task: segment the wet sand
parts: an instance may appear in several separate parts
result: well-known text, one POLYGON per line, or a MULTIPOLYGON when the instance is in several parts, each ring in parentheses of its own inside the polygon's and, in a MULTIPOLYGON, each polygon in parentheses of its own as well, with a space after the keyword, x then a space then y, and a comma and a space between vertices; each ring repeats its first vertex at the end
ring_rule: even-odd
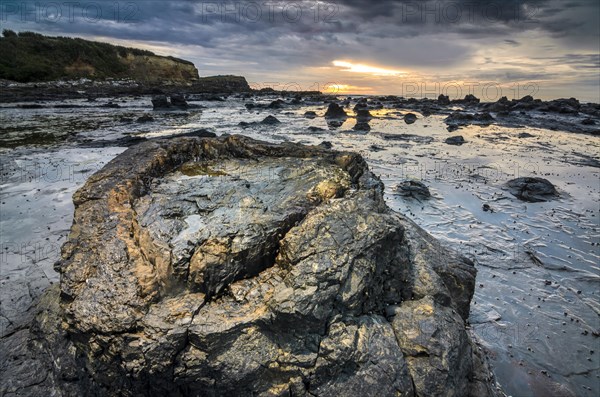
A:
MULTIPOLYGON (((247 111, 243 99, 230 99, 225 102, 192 102, 206 108, 173 112, 153 112, 148 97, 120 100, 121 108, 21 109, 0 109, 3 136, 10 135, 11 147, 2 149, 0 225, 2 249, 0 269, 0 330, 3 334, 14 332, 19 317, 48 284, 59 281, 53 267, 73 219, 71 195, 95 171, 124 150, 132 136, 150 138, 185 133, 205 127, 217 134, 240 134, 275 142, 290 141, 308 144, 331 142, 333 149, 359 151, 386 185, 386 196, 389 206, 406 214, 440 240, 474 260, 478 269, 477 286, 471 309, 470 327, 489 357, 498 380, 509 396, 537 396, 556 395, 597 396, 600 392, 600 269, 600 207, 600 137, 530 127, 470 126, 448 133, 442 114, 425 117, 411 109, 372 109, 371 132, 353 132, 356 120, 350 117, 338 128, 330 129, 324 118, 307 119, 302 115, 309 110, 323 116, 326 106, 321 104, 286 107, 280 110, 247 111), (546 203, 524 203, 502 188, 508 180, 525 176, 543 177, 554 183, 561 197, 546 203), (422 201, 397 195, 394 187, 407 178, 420 180, 428 186, 433 197, 422 201), (239 122, 259 122, 271 114, 282 122, 276 126, 256 124, 242 129, 239 122), (444 139, 461 134, 467 143, 457 147, 444 143, 444 139), (15 147, 14 141, 34 132, 38 134, 28 145, 15 147), (402 117, 410 111, 419 117, 415 123, 407 126, 402 117), (155 121, 137 124, 136 119, 149 113, 155 121), (53 134, 53 139, 43 140, 43 134, 53 134), (534 137, 519 138, 523 132, 534 137)), ((85 106, 86 100, 73 100, 66 103, 85 106)), ((262 98, 266 105, 275 98, 262 98)), ((100 104, 109 102, 109 98, 97 100, 100 104)))

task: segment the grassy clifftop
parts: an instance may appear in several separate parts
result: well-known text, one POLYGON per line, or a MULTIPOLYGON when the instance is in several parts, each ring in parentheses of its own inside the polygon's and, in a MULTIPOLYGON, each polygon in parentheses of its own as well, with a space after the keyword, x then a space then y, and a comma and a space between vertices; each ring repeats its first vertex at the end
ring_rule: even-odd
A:
POLYGON ((89 78, 94 79, 117 78, 128 78, 147 83, 190 83, 198 80, 198 72, 193 63, 172 57, 158 56, 149 51, 119 46, 76 38, 58 37, 50 37, 30 32, 17 33, 5 30, 0 40, 0 79, 14 80, 20 82, 37 82, 64 79, 89 78))

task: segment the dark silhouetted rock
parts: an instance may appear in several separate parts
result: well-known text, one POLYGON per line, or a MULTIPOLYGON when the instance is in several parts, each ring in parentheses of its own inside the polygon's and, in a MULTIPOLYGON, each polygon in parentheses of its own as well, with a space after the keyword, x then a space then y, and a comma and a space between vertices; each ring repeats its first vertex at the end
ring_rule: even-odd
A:
POLYGON ((171 106, 179 108, 184 109, 188 108, 188 104, 184 96, 182 95, 177 94, 175 95, 171 95, 170 99, 171 103, 171 106))
POLYGON ((465 103, 470 104, 476 104, 480 103, 480 99, 471 94, 469 94, 465 96, 464 101, 465 103))
POLYGON ((305 111, 304 117, 309 119, 313 119, 317 117, 317 113, 313 111, 307 111, 306 113, 305 111))
POLYGON ((518 138, 524 139, 522 138, 532 138, 536 136, 531 134, 530 134, 526 132, 522 132, 524 133, 519 133, 518 138))
POLYGON ((261 120, 261 124, 273 125, 282 123, 277 119, 277 118, 271 115, 268 115, 262 122, 261 120))
POLYGON ((215 133, 210 131, 206 129, 201 129, 194 131, 183 134, 177 135, 177 137, 190 137, 209 138, 214 138, 218 136, 215 133))
POLYGON ((531 202, 543 202, 551 200, 558 197, 558 192, 552 183, 545 179, 537 177, 523 177, 514 179, 506 183, 506 186, 512 195, 524 201, 531 202))
POLYGON ((487 112, 471 114, 459 111, 456 111, 451 114, 445 119, 445 123, 451 126, 462 126, 471 125, 488 126, 496 120, 487 112))
POLYGON ((352 128, 356 131, 363 131, 367 132, 371 130, 371 128, 368 122, 366 122, 358 121, 354 127, 352 128))
POLYGON ((167 109, 171 108, 171 104, 167 96, 165 95, 157 95, 152 98, 152 102, 154 110, 160 110, 167 109))
POLYGON ((423 183, 419 181, 413 180, 407 180, 399 184, 396 188, 396 192, 402 196, 415 198, 420 199, 427 199, 431 197, 430 191, 427 186, 423 183))
POLYGON ((417 121, 417 117, 415 114, 411 113, 407 113, 404 117, 404 120, 406 124, 412 124, 416 122, 417 121))
POLYGON ((455 136, 447 138, 445 141, 446 144, 459 146, 465 143, 467 143, 466 142, 463 137, 459 135, 460 136, 455 136))
POLYGON ((356 117, 358 121, 368 121, 372 119, 372 116, 368 109, 358 109, 360 110, 356 111, 356 117))
POLYGON ((145 114, 137 119, 138 124, 139 123, 143 123, 152 122, 154 121, 154 118, 151 116, 147 114, 145 114))
POLYGON ((328 108, 325 114, 325 118, 340 119, 346 118, 347 114, 346 113, 342 107, 335 103, 331 103, 328 107, 328 108))
POLYGON ((437 100, 438 104, 443 105, 448 105, 450 104, 450 100, 449 96, 441 94, 440 93, 437 100))

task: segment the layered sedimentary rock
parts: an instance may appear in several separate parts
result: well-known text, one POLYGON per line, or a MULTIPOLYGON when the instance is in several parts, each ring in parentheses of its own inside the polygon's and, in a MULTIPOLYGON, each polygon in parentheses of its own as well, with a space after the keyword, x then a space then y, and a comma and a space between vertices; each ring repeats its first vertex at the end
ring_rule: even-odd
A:
POLYGON ((3 393, 56 390, 66 396, 84 391, 89 395, 259 396, 484 396, 498 393, 465 326, 475 282, 475 268, 470 261, 447 249, 405 217, 388 209, 383 198, 383 186, 359 155, 293 144, 273 145, 238 136, 214 139, 184 138, 146 142, 129 149, 88 180, 75 196, 75 220, 57 268, 61 274, 60 290, 50 289, 40 304, 32 327, 3 340, 3 349, 19 356, 18 364, 2 363, 2 375, 3 393), (27 381, 27 368, 41 368, 47 375, 35 384, 27 381))

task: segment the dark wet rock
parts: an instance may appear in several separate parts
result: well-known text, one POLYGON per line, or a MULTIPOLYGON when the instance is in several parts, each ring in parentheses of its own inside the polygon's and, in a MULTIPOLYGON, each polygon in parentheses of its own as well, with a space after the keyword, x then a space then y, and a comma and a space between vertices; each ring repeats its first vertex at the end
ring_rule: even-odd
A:
POLYGON ((170 97, 166 95, 157 95, 152 98, 153 110, 169 110, 174 108, 179 109, 186 109, 191 106, 189 106, 184 96, 180 94, 172 94, 170 97))
POLYGON ((441 105, 445 106, 450 104, 450 100, 449 96, 441 94, 438 97, 437 102, 441 105))
POLYGON ((309 119, 313 119, 317 117, 317 113, 313 111, 307 111, 306 113, 305 111, 304 117, 309 119))
POLYGON ((519 133, 518 138, 522 139, 527 138, 533 138, 536 136, 531 134, 530 134, 526 132, 521 132, 523 133, 519 133))
POLYGON ((276 100, 271 102, 267 107, 270 109, 280 109, 284 107, 285 103, 286 102, 280 99, 278 99, 276 100))
POLYGON ((327 124, 330 129, 335 129, 339 128, 343 125, 345 121, 344 120, 336 119, 327 119, 327 124))
POLYGON ((433 142, 435 138, 428 136, 423 136, 412 134, 382 134, 382 137, 387 140, 400 141, 409 141, 418 143, 427 144, 433 142))
POLYGON ((44 108, 44 106, 40 104, 36 104, 35 103, 31 104, 24 104, 18 105, 18 108, 25 109, 40 109, 44 108))
POLYGON ((390 210, 385 203, 382 184, 359 155, 288 143, 279 146, 238 136, 217 139, 177 138, 150 141, 130 148, 99 171, 74 195, 75 220, 56 269, 61 273, 60 288, 50 289, 36 307, 35 320, 1 339, 0 386, 3 395, 212 396, 322 395, 327 396, 496 396, 493 380, 465 327, 477 273, 472 262, 445 247, 407 218, 390 210))
POLYGON ((372 116, 368 109, 358 109, 360 110, 356 111, 356 116, 357 120, 362 121, 368 121, 372 119, 372 116))
POLYGON ((262 125, 277 125, 281 123, 277 118, 271 115, 269 115, 264 119, 260 122, 247 122, 243 121, 238 124, 241 127, 245 129, 248 128, 254 127, 258 127, 262 125))
POLYGON ((480 99, 471 94, 467 94, 469 95, 466 95, 463 101, 468 104, 476 104, 480 103, 480 99))
POLYGON ((187 108, 188 104, 184 96, 182 95, 177 94, 175 95, 171 95, 170 100, 171 100, 171 104, 173 107, 182 108, 187 108))
POLYGON ((472 114, 459 111, 456 111, 451 114, 445 119, 445 123, 449 125, 458 126, 465 126, 475 124, 473 125, 488 126, 496 120, 487 112, 485 112, 472 114))
POLYGON ((323 141, 318 145, 326 149, 331 149, 333 148, 333 144, 329 141, 323 141))
POLYGON ((416 122, 417 121, 417 117, 415 114, 411 113, 407 113, 404 117, 404 120, 406 124, 412 124, 416 122))
POLYGON ((372 144, 374 145, 370 145, 369 148, 372 152, 378 152, 386 150, 386 149, 380 146, 376 145, 372 144))
POLYGON ((369 108, 366 98, 363 98, 357 102, 353 109, 354 112, 357 113, 362 110, 368 110, 369 108))
POLYGON ((169 99, 166 95, 158 95, 153 97, 151 101, 152 101, 153 107, 156 110, 169 109, 171 106, 169 99))
POLYGON ((520 177, 522 178, 513 179, 506 183, 506 188, 516 197, 524 201, 531 202, 542 202, 549 201, 558 197, 558 192, 552 183, 545 179, 537 177, 520 177))
POLYGON ((596 121, 591 118, 587 118, 583 120, 582 120, 581 124, 584 125, 588 125, 586 126, 592 125, 596 125, 596 121))
POLYGON ((530 95, 527 95, 525 96, 519 100, 518 101, 518 102, 522 102, 527 103, 534 102, 534 98, 530 95))
POLYGON ((145 114, 141 116, 136 120, 138 123, 142 123, 153 122, 154 120, 155 119, 151 116, 147 114, 145 114))
POLYGON ((325 132, 326 130, 322 128, 313 126, 309 126, 311 127, 308 127, 308 130, 313 133, 325 132))
POLYGON ((200 129, 195 131, 194 131, 183 134, 180 134, 176 136, 179 137, 190 137, 209 138, 214 138, 218 136, 213 132, 206 129, 200 129))
POLYGON ((420 109, 420 113, 425 117, 428 117, 432 115, 433 113, 433 111, 428 107, 424 107, 420 109))
POLYGON ((262 122, 261 120, 261 124, 272 125, 280 124, 281 122, 275 117, 271 115, 268 115, 262 122))
POLYGON ((101 105, 101 107, 106 108, 120 108, 120 105, 116 103, 112 102, 108 102, 108 103, 101 105))
POLYGON ((363 131, 367 132, 371 130, 371 128, 368 122, 366 122, 358 121, 354 127, 353 126, 353 130, 358 131, 363 131))
POLYGON ((427 199, 431 197, 430 191, 427 186, 423 183, 419 181, 413 180, 406 180, 397 186, 395 190, 398 194, 402 196, 415 198, 420 199, 427 199))
POLYGON ((455 136, 447 138, 445 141, 446 144, 459 146, 465 143, 467 143, 466 142, 463 137, 459 135, 460 136, 455 136))
POLYGON ((328 108, 325 114, 325 118, 340 119, 346 118, 348 116, 347 115, 343 108, 339 105, 335 103, 330 103, 332 104, 329 104, 328 108))

